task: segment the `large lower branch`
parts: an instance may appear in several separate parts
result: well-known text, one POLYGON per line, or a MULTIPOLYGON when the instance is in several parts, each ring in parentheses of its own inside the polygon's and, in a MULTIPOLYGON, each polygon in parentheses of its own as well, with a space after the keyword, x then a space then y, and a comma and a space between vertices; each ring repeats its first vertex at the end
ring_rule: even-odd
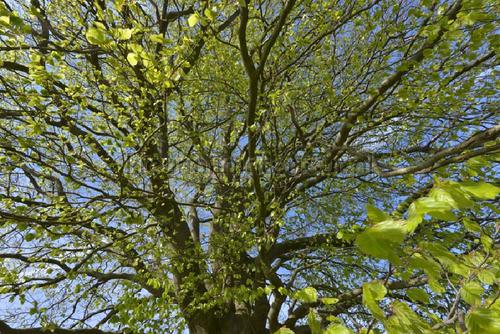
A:
POLYGON ((122 331, 118 332, 113 332, 105 331, 98 329, 94 328, 84 329, 66 329, 62 328, 46 329, 40 327, 30 328, 13 328, 9 326, 5 321, 0 320, 0 334, 45 334, 49 333, 56 334, 125 334, 122 331))
POLYGON ((279 258, 285 256, 290 253, 303 250, 309 248, 318 248, 326 244, 340 248, 351 247, 353 243, 337 238, 335 233, 324 233, 310 236, 283 241, 282 243, 275 244, 270 250, 268 254, 271 259, 279 258))

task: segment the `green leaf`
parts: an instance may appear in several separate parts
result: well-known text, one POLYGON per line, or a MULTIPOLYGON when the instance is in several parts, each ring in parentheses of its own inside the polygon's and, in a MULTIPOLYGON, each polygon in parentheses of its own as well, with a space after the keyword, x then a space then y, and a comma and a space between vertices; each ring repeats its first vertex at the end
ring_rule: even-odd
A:
POLYGON ((378 301, 384 298, 387 293, 386 287, 379 281, 371 281, 373 282, 363 284, 363 304, 368 307, 368 308, 376 318, 380 319, 384 318, 385 315, 383 311, 379 306, 377 302, 378 301))
POLYGON ((0 24, 6 26, 10 26, 10 17, 8 16, 0 16, 0 24))
MULTIPOLYGON (((485 158, 481 156, 478 156, 467 160, 466 165, 470 168, 475 172, 477 172, 481 170, 482 168, 486 167, 490 167, 491 165, 490 161, 489 161, 485 158)), ((474 35, 473 38, 475 37, 474 35)))
POLYGON ((454 198, 449 192, 444 189, 437 187, 439 188, 433 188, 429 193, 429 197, 439 203, 446 203, 445 205, 450 207, 451 208, 458 208, 458 204, 456 202, 454 198))
POLYGON ((429 286, 431 290, 437 294, 441 294, 445 292, 446 290, 439 282, 438 280, 434 279, 429 279, 429 286))
POLYGON ((425 215, 417 211, 417 207, 416 203, 412 203, 409 207, 408 212, 408 217, 406 221, 406 231, 409 233, 413 233, 418 226, 423 220, 423 216, 425 215))
POLYGON ((149 36, 149 39, 153 42, 161 44, 165 42, 165 39, 164 39, 162 34, 153 34, 149 36))
POLYGON ((334 325, 330 325, 323 333, 324 334, 352 334, 352 331, 343 325, 341 324, 332 324, 334 325))
POLYGON ((422 289, 416 288, 410 288, 412 289, 408 289, 406 293, 410 299, 417 302, 421 302, 425 304, 428 304, 429 302, 429 297, 427 293, 422 289))
POLYGON ((423 270, 430 278, 437 279, 440 277, 441 266, 434 260, 419 253, 414 253, 409 259, 409 266, 412 268, 423 270))
POLYGON ((454 207, 454 203, 452 199, 448 197, 446 201, 442 198, 432 197, 428 197, 423 197, 414 202, 416 206, 416 212, 421 215, 428 214, 438 219, 447 220, 452 221, 457 219, 451 211, 454 207))
POLYGON ((463 221, 464 227, 470 232, 476 233, 481 232, 481 228, 479 224, 467 218, 464 218, 463 221))
POLYGON ((212 10, 208 8, 204 10, 204 13, 206 17, 213 21, 216 17, 216 13, 212 10))
POLYGON ((390 220, 390 216, 386 213, 374 206, 370 204, 367 204, 366 207, 368 217, 371 222, 376 223, 388 220, 390 220))
POLYGON ((192 14, 188 19, 188 23, 189 27, 193 27, 199 22, 199 18, 198 14, 194 13, 196 14, 192 14))
POLYGON ((419 245, 422 249, 426 249, 444 266, 449 270, 455 273, 465 277, 469 275, 469 270, 467 266, 463 263, 452 253, 440 243, 421 242, 419 245))
POLYGON ((484 308, 479 308, 473 309, 466 315, 466 326, 470 334, 496 334, 500 333, 500 315, 498 309, 492 308, 488 309, 484 308))
POLYGON ((132 29, 128 28, 124 29, 125 28, 117 28, 119 29, 115 29, 113 33, 114 37, 120 40, 127 40, 131 38, 132 34, 132 29))
POLYGON ((115 6, 118 11, 121 11, 124 4, 126 0, 115 0, 114 3, 115 6))
POLYGON ((334 298, 326 297, 327 298, 322 298, 320 299, 323 304, 326 305, 332 305, 338 303, 339 299, 338 298, 334 298))
POLYGON ((274 332, 274 334, 295 334, 293 333, 295 332, 290 329, 286 327, 283 327, 274 332))
POLYGON ((43 133, 43 129, 42 127, 39 123, 35 123, 33 124, 32 125, 33 132, 35 135, 39 135, 43 133))
POLYGON ((495 199, 500 192, 500 187, 488 183, 482 182, 465 182, 461 184, 461 188, 475 197, 479 199, 495 199))
POLYGON ((478 276, 479 280, 485 284, 492 285, 495 281, 496 280, 495 275, 492 271, 486 269, 482 269, 478 274, 478 276))
POLYGON ((127 58, 128 62, 133 66, 137 65, 138 61, 138 57, 136 53, 130 52, 129 54, 128 52, 127 58))
POLYGON ((406 229, 402 223, 390 220, 388 220, 377 224, 367 229, 358 236, 355 242, 359 249, 363 252, 374 257, 388 259, 395 262, 399 262, 395 249, 404 241, 406 229))
POLYGON ((453 200, 453 204, 455 208, 464 209, 470 208, 470 207, 474 206, 474 201, 472 201, 468 193, 467 193, 461 188, 459 183, 455 182, 444 182, 440 184, 441 190, 447 193, 453 200))
POLYGON ((29 242, 35 239, 35 234, 33 233, 29 233, 25 235, 24 240, 28 242, 29 242))
POLYGON ((18 28, 19 28, 25 33, 29 33, 32 31, 30 26, 24 23, 23 19, 17 16, 14 16, 14 15, 10 17, 11 23, 13 25, 18 28))
POLYGON ((386 288, 381 282, 382 281, 374 281, 367 283, 363 284, 363 297, 365 297, 365 292, 368 292, 368 296, 374 300, 378 301, 379 300, 383 299, 387 293, 387 289, 386 288))
POLYGON ((308 324, 311 330, 311 334, 321 334, 321 323, 319 319, 318 318, 317 312, 313 309, 310 309, 309 313, 307 318, 308 324))
POLYGON ((389 334, 416 333, 425 334, 429 334, 434 333, 431 329, 428 323, 427 323, 414 312, 407 304, 400 302, 394 302, 391 307, 392 311, 392 315, 388 319, 384 321, 384 325, 386 329, 389 334))
POLYGON ((298 291, 294 294, 295 299, 299 300, 305 303, 313 303, 317 301, 318 297, 316 289, 312 287, 307 287, 303 289, 298 291))
POLYGON ((491 237, 486 234, 482 234, 480 237, 481 244, 482 244, 484 248, 488 251, 490 251, 493 245, 493 241, 491 237))
POLYGON ((474 24, 476 20, 474 13, 460 13, 457 15, 459 19, 464 25, 469 26, 474 24))
POLYGON ((89 43, 96 45, 103 45, 108 43, 109 41, 106 34, 104 30, 97 28, 92 27, 88 30, 85 35, 89 43))
POLYGON ((484 290, 482 286, 477 282, 469 282, 462 287, 460 291, 460 294, 463 300, 469 304, 473 306, 475 305, 479 305, 481 302, 481 295, 483 294, 484 290))

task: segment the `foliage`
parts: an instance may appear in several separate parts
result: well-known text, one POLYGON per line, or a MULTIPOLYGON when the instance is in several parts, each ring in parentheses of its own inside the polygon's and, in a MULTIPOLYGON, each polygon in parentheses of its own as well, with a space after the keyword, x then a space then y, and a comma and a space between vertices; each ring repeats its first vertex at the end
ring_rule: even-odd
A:
POLYGON ((300 333, 323 334, 370 333, 496 333, 500 331, 498 220, 498 162, 500 158, 497 88, 498 6, 491 0, 419 1, 362 0, 352 1, 300 0, 221 1, 217 0, 3 0, 0 9, 0 333, 113 334, 179 333, 208 334, 300 333))

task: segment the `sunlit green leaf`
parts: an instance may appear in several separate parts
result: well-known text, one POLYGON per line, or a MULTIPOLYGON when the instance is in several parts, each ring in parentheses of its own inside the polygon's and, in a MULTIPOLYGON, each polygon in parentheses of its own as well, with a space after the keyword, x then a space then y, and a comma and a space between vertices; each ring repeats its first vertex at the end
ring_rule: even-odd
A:
POLYGON ((284 327, 281 328, 274 332, 274 334, 294 334, 294 330, 293 332, 291 329, 284 327))
POLYGON ((194 27, 199 21, 199 17, 198 14, 192 14, 188 19, 188 24, 190 27, 194 27))
POLYGON ((496 334, 500 332, 500 313, 494 308, 489 309, 483 308, 477 308, 471 310, 466 316, 466 325, 471 334, 496 334))
POLYGON ((311 330, 311 334, 322 334, 321 331, 321 322, 316 311, 313 309, 311 309, 308 314, 307 319, 309 327, 311 330))
POLYGON ((138 64, 138 61, 139 59, 136 53, 131 52, 127 54, 127 59, 130 64, 130 65, 134 66, 138 64))
POLYGON ((367 213, 368 217, 371 222, 376 223, 388 220, 390 219, 390 216, 381 210, 374 206, 370 204, 368 204, 367 206, 366 204, 367 213))
POLYGON ((332 324, 334 325, 330 325, 323 333, 324 334, 352 334, 353 332, 351 330, 344 326, 340 324, 332 324))
POLYGON ((340 300, 337 298, 332 298, 328 297, 326 298, 321 298, 321 302, 326 305, 331 305, 335 304, 340 300))
POLYGON ((384 298, 387 293, 386 287, 379 281, 375 281, 363 284, 363 304, 368 307, 374 316, 380 319, 384 317, 384 313, 378 304, 378 300, 379 301, 384 298))
POLYGON ((482 286, 477 282, 473 281, 466 284, 461 288, 460 293, 460 294, 464 301, 471 305, 476 305, 480 304, 481 300, 481 296, 484 290, 482 286))
POLYGON ((494 199, 500 192, 500 187, 488 183, 482 182, 465 182, 461 184, 461 188, 467 192, 480 199, 494 199))
POLYGON ((298 291, 294 294, 295 298, 305 303, 313 303, 317 301, 318 297, 318 295, 316 289, 312 287, 307 287, 303 289, 298 291))
POLYGON ((406 293, 410 299, 417 302, 421 302, 426 304, 429 303, 429 297, 427 293, 422 289, 418 288, 410 288, 412 289, 408 289, 406 293))
POLYGON ((397 261, 396 248, 401 244, 404 239, 406 232, 404 225, 399 222, 390 220, 382 222, 370 227, 360 234, 356 239, 356 244, 362 252, 375 257, 389 259, 393 261, 397 261))
POLYGON ((128 28, 119 28, 115 30, 114 30, 113 34, 117 39, 122 40, 129 40, 132 36, 132 29, 128 28))
POLYGON ((110 41, 109 40, 104 30, 97 28, 92 28, 88 29, 85 35, 88 41, 92 44, 101 46, 102 45, 106 44, 110 41))

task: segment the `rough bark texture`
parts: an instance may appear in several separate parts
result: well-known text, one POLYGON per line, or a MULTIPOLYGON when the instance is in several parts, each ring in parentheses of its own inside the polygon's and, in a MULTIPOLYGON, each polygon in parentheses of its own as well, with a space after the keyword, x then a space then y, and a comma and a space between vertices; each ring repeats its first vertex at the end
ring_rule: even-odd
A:
POLYGON ((203 313, 205 314, 200 314, 189 320, 189 329, 191 334, 220 334, 224 333, 231 334, 252 334, 269 333, 266 329, 255 322, 255 318, 251 316, 243 314, 229 313, 221 317, 218 317, 212 314, 203 313))

